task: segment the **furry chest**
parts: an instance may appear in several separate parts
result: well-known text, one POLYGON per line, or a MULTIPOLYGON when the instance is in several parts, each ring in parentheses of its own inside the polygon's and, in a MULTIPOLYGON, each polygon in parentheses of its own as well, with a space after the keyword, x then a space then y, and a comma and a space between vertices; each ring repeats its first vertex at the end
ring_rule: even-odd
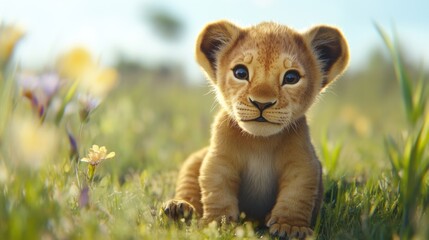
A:
POLYGON ((273 162, 272 156, 264 155, 254 155, 246 160, 245 165, 241 173, 241 177, 239 195, 239 208, 240 212, 244 212, 248 218, 263 221, 266 216, 271 210, 275 203, 277 192, 277 176, 273 162))

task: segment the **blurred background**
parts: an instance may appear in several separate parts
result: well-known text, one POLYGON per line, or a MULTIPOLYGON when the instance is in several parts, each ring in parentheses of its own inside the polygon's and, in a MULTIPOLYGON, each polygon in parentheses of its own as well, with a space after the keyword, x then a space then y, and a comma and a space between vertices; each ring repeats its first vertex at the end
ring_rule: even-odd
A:
POLYGON ((17 61, 24 67, 40 68, 52 65, 57 55, 65 50, 78 45, 86 47, 103 62, 111 64, 135 64, 143 67, 152 68, 167 65, 171 68, 184 70, 186 81, 199 81, 202 77, 193 57, 195 37, 207 22, 223 19, 228 19, 244 27, 264 21, 275 21, 299 30, 304 30, 316 24, 331 24, 342 29, 349 42, 351 53, 351 70, 364 66, 373 52, 380 48, 381 41, 372 23, 377 23, 390 30, 395 28, 400 35, 400 39, 406 47, 408 56, 417 63, 423 60, 428 66, 429 48, 427 42, 429 38, 427 9, 429 9, 429 2, 422 0, 410 0, 405 3, 399 0, 364 1, 347 1, 333 0, 323 1, 235 0, 200 1, 194 0, 175 1, 171 0, 130 0, 126 1, 112 0, 107 1, 99 0, 86 1, 82 0, 65 0, 61 1, 49 0, 34 1, 22 0, 0 0, 0 15, 3 22, 17 24, 25 30, 26 35, 15 55, 17 61))
MULTIPOLYGON (((196 1, 142 0, 116 1, 50 0, 30 1, 18 0, 10 1, 0 0, 0 15, 3 26, 10 26, 17 41, 9 57, 8 66, 13 75, 39 75, 45 72, 59 72, 62 78, 79 78, 86 65, 96 66, 85 76, 96 80, 82 85, 95 99, 79 97, 80 106, 84 101, 87 109, 97 108, 98 113, 94 115, 87 136, 80 140, 80 146, 88 146, 97 140, 118 148, 123 159, 115 170, 123 173, 142 165, 163 168, 167 166, 175 169, 191 151, 208 144, 209 127, 217 106, 202 73, 194 60, 194 43, 197 35, 206 23, 221 19, 228 19, 241 26, 247 26, 264 21, 275 21, 303 31, 316 24, 329 24, 341 28, 349 43, 351 54, 350 68, 344 76, 326 92, 319 102, 310 110, 309 117, 314 142, 317 146, 326 138, 336 142, 344 142, 342 167, 352 173, 369 171, 374 165, 384 167, 389 165, 388 161, 377 161, 386 157, 380 148, 387 133, 394 132, 406 124, 402 112, 402 103, 389 52, 374 25, 379 24, 396 41, 404 63, 410 70, 411 78, 427 75, 429 52, 429 18, 427 14, 429 2, 421 0, 401 1, 344 1, 336 0, 322 1, 238 0, 196 1), (166 165, 172 158, 175 164, 166 165)), ((17 91, 25 90, 22 84, 18 84, 17 91)), ((79 151, 81 155, 86 151, 81 147, 79 151)), ((57 113, 57 120, 64 116, 57 113)), ((63 101, 63 109, 69 103, 63 101)))

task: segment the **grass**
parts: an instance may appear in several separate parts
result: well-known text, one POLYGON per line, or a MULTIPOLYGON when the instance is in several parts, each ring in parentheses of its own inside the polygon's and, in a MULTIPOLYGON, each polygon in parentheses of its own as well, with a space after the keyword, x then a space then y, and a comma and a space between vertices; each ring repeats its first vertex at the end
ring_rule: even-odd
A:
MULTIPOLYGON (((177 82, 164 80, 165 76, 149 70, 132 75, 129 71, 121 72, 121 83, 107 93, 95 109, 79 100, 79 87, 73 82, 66 82, 45 104, 36 104, 29 94, 24 95, 16 80, 22 70, 13 68, 13 64, 9 62, 0 67, 0 236, 5 239, 218 239, 244 238, 249 239, 270 239, 265 231, 253 228, 252 223, 242 223, 235 226, 216 226, 198 227, 195 223, 189 226, 169 222, 160 212, 162 202, 173 196, 177 172, 184 159, 192 152, 208 144, 210 125, 217 108, 207 86, 189 86, 177 82), (84 158, 94 143, 115 152, 116 156, 95 166, 95 175, 90 181, 88 174, 88 164, 76 160, 84 158)), ((315 239, 428 239, 429 235, 427 208, 428 204, 429 118, 426 105, 428 88, 425 84, 425 71, 416 71, 412 65, 406 65, 396 46, 379 27, 380 32, 391 54, 391 63, 382 55, 375 53, 366 67, 350 72, 322 96, 309 114, 312 137, 324 166, 325 195, 322 210, 315 229, 315 239)))

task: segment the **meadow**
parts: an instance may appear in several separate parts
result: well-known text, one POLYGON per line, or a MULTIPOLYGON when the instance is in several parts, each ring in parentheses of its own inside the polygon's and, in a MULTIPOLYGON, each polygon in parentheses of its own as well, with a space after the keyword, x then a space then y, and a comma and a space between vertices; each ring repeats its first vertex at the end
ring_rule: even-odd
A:
MULTIPOLYGON (((271 239, 266 230, 256 228, 249 222, 242 222, 234 226, 218 226, 214 224, 200 228, 194 219, 191 225, 169 222, 161 212, 162 202, 173 197, 176 178, 180 165, 189 154, 208 144, 210 125, 218 107, 210 88, 204 81, 194 85, 178 79, 175 71, 142 68, 129 64, 119 64, 115 67, 101 66, 85 48, 77 48, 64 51, 53 66, 35 72, 20 68, 12 56, 22 34, 12 26, 0 25, 0 234, 4 239, 271 239)), ((312 138, 324 168, 324 203, 316 225, 314 239, 429 239, 429 218, 427 211, 429 200, 429 156, 428 71, 408 60, 394 40, 380 28, 380 47, 374 49, 365 66, 348 72, 323 94, 308 114, 312 138)))

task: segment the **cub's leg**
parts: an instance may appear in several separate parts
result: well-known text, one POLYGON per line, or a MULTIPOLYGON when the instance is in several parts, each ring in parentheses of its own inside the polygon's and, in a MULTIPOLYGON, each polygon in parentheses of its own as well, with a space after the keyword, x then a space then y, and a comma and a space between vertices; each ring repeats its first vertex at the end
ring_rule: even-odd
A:
POLYGON ((201 217, 203 212, 202 208, 201 197, 201 191, 200 186, 198 181, 201 164, 207 152, 207 148, 205 148, 191 155, 184 163, 179 173, 178 181, 177 182, 175 195, 173 199, 165 203, 163 207, 164 213, 170 218, 175 220, 179 220, 183 218, 187 221, 191 219, 194 214, 198 217, 201 217))
POLYGON ((292 172, 284 171, 281 175, 279 181, 279 191, 277 199, 272 211, 267 217, 267 225, 271 234, 282 237, 296 238, 303 239, 312 234, 311 223, 320 208, 322 191, 320 162, 314 161, 307 164, 294 164, 290 167, 294 169, 292 172))
POLYGON ((227 223, 237 221, 239 216, 238 199, 238 195, 240 179, 239 171, 233 161, 220 154, 209 152, 204 160, 201 167, 199 180, 202 192, 203 216, 202 220, 205 225, 213 221, 222 222, 224 218, 227 223))

